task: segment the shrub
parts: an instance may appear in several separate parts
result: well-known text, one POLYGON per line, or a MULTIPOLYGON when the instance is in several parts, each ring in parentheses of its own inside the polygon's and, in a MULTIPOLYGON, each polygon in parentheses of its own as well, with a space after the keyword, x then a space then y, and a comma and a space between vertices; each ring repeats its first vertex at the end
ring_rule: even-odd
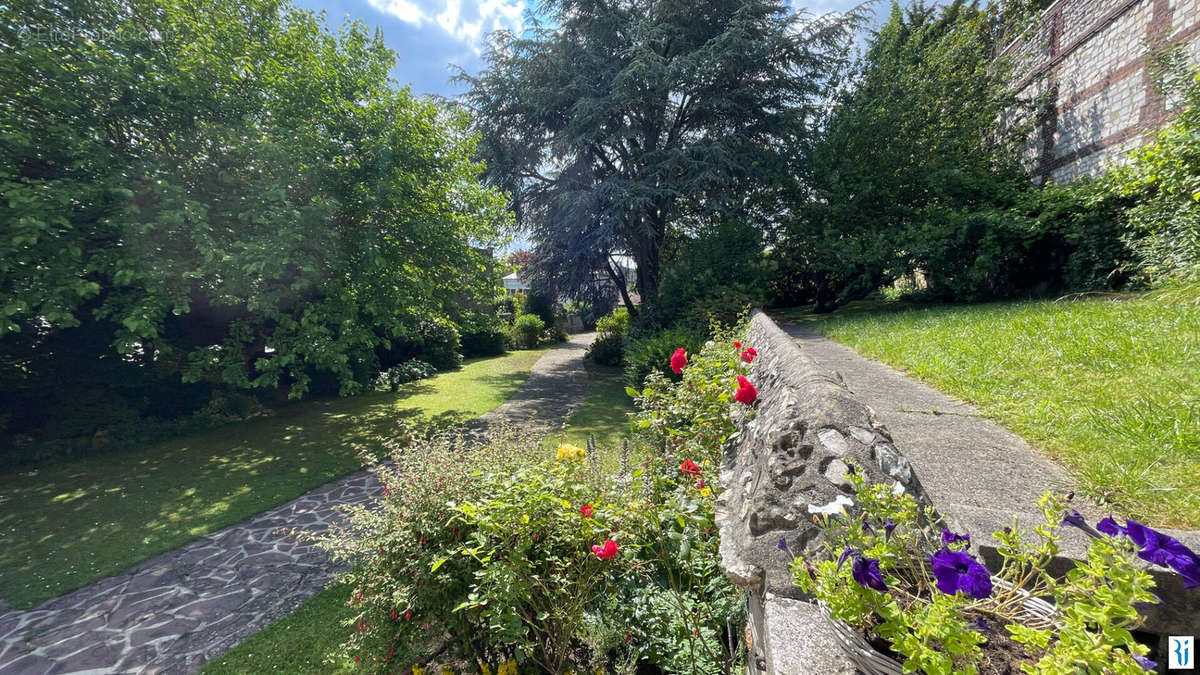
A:
POLYGON ((401 364, 380 372, 376 380, 376 388, 397 392, 400 385, 410 382, 430 377, 436 373, 436 369, 430 364, 417 359, 412 359, 401 364))
POLYGON ((418 327, 419 340, 417 357, 433 366, 439 371, 454 370, 461 366, 462 359, 461 348, 461 339, 458 329, 449 320, 442 318, 422 320, 418 327))
POLYGON ((601 337, 613 336, 620 337, 624 337, 628 330, 630 321, 629 312, 625 307, 620 307, 596 321, 596 329, 601 337))
POLYGON ((452 660, 495 662, 515 656, 548 672, 593 671, 618 644, 616 631, 603 629, 604 617, 599 611, 613 584, 630 573, 629 554, 636 546, 627 526, 644 518, 598 474, 582 449, 565 446, 530 463, 528 450, 539 447, 540 438, 501 429, 482 445, 440 436, 412 447, 394 447, 395 466, 377 468, 386 495, 380 509, 356 509, 351 529, 333 533, 321 543, 337 559, 360 563, 346 578, 353 586, 351 604, 357 612, 347 625, 354 628, 341 656, 379 658, 379 671, 393 672, 423 658, 442 641, 452 660), (616 555, 600 558, 592 549, 615 541, 616 555), (594 635, 613 635, 612 644, 597 644, 594 635))
POLYGON ((597 338, 588 348, 585 356, 602 365, 617 366, 623 365, 624 338, 629 328, 629 316, 627 308, 621 307, 614 310, 609 314, 597 320, 596 327, 599 334, 597 338))
POLYGON ((532 349, 537 347, 542 334, 545 329, 545 324, 540 317, 533 314, 524 314, 516 318, 513 327, 513 340, 518 347, 524 349, 532 349))
POLYGON ((463 356, 470 357, 497 356, 503 354, 506 350, 508 339, 504 331, 498 328, 490 327, 485 329, 469 332, 464 332, 461 336, 461 345, 463 356))
POLYGON ((609 366, 619 366, 623 364, 624 339, 620 336, 610 335, 602 335, 596 339, 588 346, 585 356, 592 359, 596 363, 609 366))
POLYGON ((625 367, 625 376, 627 385, 636 389, 641 387, 643 382, 650 373, 657 372, 670 379, 678 380, 679 376, 671 372, 669 364, 672 353, 678 348, 682 347, 690 353, 697 351, 704 342, 704 335, 691 330, 677 328, 665 330, 645 337, 633 337, 627 341, 624 353, 625 367))
POLYGON ((526 314, 531 314, 539 317, 546 326, 553 325, 555 316, 554 305, 549 296, 542 292, 535 290, 531 290, 524 296, 524 302, 521 313, 526 314))

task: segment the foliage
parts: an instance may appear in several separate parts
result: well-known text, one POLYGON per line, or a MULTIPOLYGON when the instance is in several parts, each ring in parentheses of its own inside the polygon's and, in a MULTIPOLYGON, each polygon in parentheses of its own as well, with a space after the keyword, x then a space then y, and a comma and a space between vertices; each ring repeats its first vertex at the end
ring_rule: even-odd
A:
POLYGON ((1028 661, 1022 668, 1030 673, 1059 673, 1071 670, 1140 674, 1145 670, 1133 657, 1144 657, 1148 650, 1130 634, 1141 624, 1137 604, 1157 602, 1152 575, 1135 564, 1136 548, 1129 539, 1098 536, 1092 541, 1087 558, 1061 581, 1047 571, 1058 551, 1059 527, 1079 514, 1067 512, 1065 500, 1047 493, 1039 503, 1046 521, 1027 533, 1014 526, 994 534, 1003 563, 994 576, 968 553, 969 536, 943 530, 940 537, 929 523, 934 514, 919 508, 911 496, 886 484, 866 485, 862 473, 852 470, 847 476, 859 500, 848 512, 815 517, 825 536, 821 561, 799 556, 791 561, 795 582, 827 607, 834 618, 887 639, 903 660, 905 670, 944 675, 976 672, 988 631, 1002 628, 1027 649, 1028 661), (1026 603, 1032 597, 1054 596, 1057 605, 1049 617, 1030 610, 1026 603), (954 561, 957 566, 939 566, 939 561, 954 561))
POLYGON ((624 354, 626 385, 635 388, 640 388, 651 373, 658 373, 669 379, 678 381, 680 377, 669 370, 669 363, 672 353, 678 348, 683 348, 690 353, 698 350, 705 340, 704 333, 681 328, 671 328, 637 337, 631 334, 627 339, 624 354))
POLYGON ((545 326, 552 326, 555 321, 555 317, 554 304, 548 294, 542 291, 531 289, 524 297, 524 302, 521 314, 530 314, 539 317, 545 326))
POLYGON ((615 309, 609 314, 597 320, 596 325, 598 336, 587 349, 586 356, 603 365, 616 366, 622 365, 625 335, 628 330, 630 317, 628 311, 624 306, 615 309))
POLYGON ((441 318, 422 320, 418 325, 416 345, 419 357, 441 371, 457 369, 461 365, 463 357, 461 353, 461 340, 459 332, 455 325, 447 319, 441 318))
POLYGON ((769 268, 763 253, 763 234, 759 227, 743 221, 718 223, 687 235, 678 235, 669 241, 665 257, 662 282, 662 298, 670 301, 660 303, 661 319, 665 325, 681 324, 700 332, 706 332, 713 322, 723 325, 735 325, 745 309, 762 304, 769 268))
POLYGON ((437 371, 431 364, 417 359, 413 359, 379 373, 376 382, 376 388, 396 392, 402 384, 430 377, 437 371))
POLYGON ((557 0, 542 7, 545 20, 520 36, 499 31, 485 55, 488 66, 479 76, 459 75, 471 88, 465 98, 482 138, 480 149, 494 183, 511 194, 519 222, 532 233, 542 274, 564 292, 595 288, 599 276, 625 291, 629 287, 613 257, 625 253, 637 259, 635 286, 646 304, 657 302, 663 247, 671 233, 694 222, 712 222, 734 214, 753 217, 776 208, 770 197, 780 182, 789 182, 796 149, 808 143, 814 120, 862 10, 847 18, 799 16, 775 0, 747 0, 682 4, 650 0, 614 4, 557 0))
POLYGON ((519 348, 526 349, 531 349, 537 346, 545 329, 545 325, 541 318, 534 314, 522 314, 515 319, 513 326, 513 338, 519 348))
POLYGON ((1015 197, 1030 188, 1019 158, 1029 126, 1015 123, 997 132, 997 120, 1021 119, 1020 107, 1008 87, 1007 64, 994 58, 1007 27, 1017 25, 1023 15, 1022 3, 972 3, 956 0, 943 6, 915 3, 902 8, 898 2, 852 74, 852 84, 838 94, 810 155, 805 188, 796 192, 793 213, 778 233, 777 273, 786 286, 802 286, 798 299, 816 300, 819 311, 827 311, 870 292, 918 268, 923 271, 931 288, 959 296, 993 294, 992 275, 1007 274, 1021 248, 1021 223, 1004 215, 1015 197))
POLYGON ((730 627, 739 621, 742 602, 718 568, 714 487, 721 446, 733 431, 731 384, 746 368, 726 331, 719 346, 714 342, 694 356, 679 384, 653 375, 638 400, 647 404, 639 418, 639 441, 652 455, 636 470, 624 455, 619 472, 603 472, 596 449, 564 444, 530 460, 541 440, 524 433, 499 428, 481 442, 445 435, 392 448, 395 465, 376 465, 385 492, 382 507, 352 507, 350 523, 322 539, 333 556, 357 565, 346 575, 353 614, 344 624, 350 637, 332 662, 356 658, 362 666, 390 672, 436 658, 449 665, 509 659, 549 672, 590 671, 605 665, 627 672, 643 661, 672 673, 734 673, 741 655, 730 627))
POLYGON ((1171 69, 1169 63, 1163 66, 1179 80, 1169 91, 1180 96, 1180 114, 1147 145, 1133 152, 1131 163, 1108 172, 1102 182, 1109 191, 1134 203, 1123 213, 1127 229, 1126 238, 1136 257, 1134 268, 1139 278, 1151 284, 1158 284, 1168 280, 1186 283, 1200 282, 1200 135, 1196 131, 1200 126, 1200 69, 1171 69))
POLYGON ((477 357, 496 356, 504 354, 507 346, 508 338, 504 330, 498 327, 490 326, 476 330, 461 333, 461 349, 464 357, 477 357))
POLYGON ((1200 495, 1184 477, 1200 473, 1200 382, 1192 375, 1200 369, 1200 287, 1157 291, 1147 296, 1121 295, 961 306, 888 307, 858 310, 852 306, 813 325, 816 330, 873 358, 897 367, 955 397, 968 401, 1066 466, 1085 491, 1126 514, 1157 526, 1189 528, 1200 526, 1200 495))
MULTIPOLYGON (((77 374, 120 396, 123 382, 202 385, 196 398, 202 406, 211 387, 281 389, 295 398, 305 394, 314 378, 327 373, 342 394, 364 390, 378 371, 370 356, 414 335, 421 320, 453 315, 459 299, 489 293, 495 280, 475 242, 490 242, 507 220, 502 197, 479 184, 475 148, 464 116, 400 88, 387 78, 396 58, 366 26, 353 22, 332 33, 312 14, 279 0, 176 2, 99 0, 61 3, 18 2, 7 7, 0 31, 0 144, 0 220, 6 224, 0 247, 0 364, 6 392, 22 393, 14 426, 36 436, 63 400, 43 383, 58 381, 62 362, 72 361, 77 374)), ((146 418, 159 412, 133 398, 128 403, 146 418)), ((174 398, 167 394, 149 399, 167 407, 174 398)))

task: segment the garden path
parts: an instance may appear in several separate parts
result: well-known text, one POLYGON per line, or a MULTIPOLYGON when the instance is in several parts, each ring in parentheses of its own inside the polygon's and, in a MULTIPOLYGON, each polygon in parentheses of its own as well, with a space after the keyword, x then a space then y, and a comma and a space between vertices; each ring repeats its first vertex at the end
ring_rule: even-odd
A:
MULTIPOLYGON (((379 484, 371 472, 362 471, 333 482, 247 521, 200 538, 190 544, 144 562, 124 574, 111 577, 26 611, 10 610, 0 602, 0 672, 9 675, 64 673, 191 673, 322 590, 339 570, 312 542, 296 540, 293 527, 307 534, 322 533, 341 518, 340 505, 362 503, 378 495, 379 484)), ((523 387, 510 400, 468 425, 475 431, 503 420, 522 425, 556 426, 587 397, 587 377, 582 358, 595 334, 580 334, 553 348, 535 363, 523 387)))
MULTIPOLYGON (((989 534, 1011 524, 1015 514, 1024 525, 1042 522, 1036 501, 1046 491, 1064 492, 1073 489, 1073 482, 1066 470, 1028 445, 1022 438, 982 416, 976 408, 950 397, 899 372, 801 326, 786 325, 781 327, 820 365, 839 374, 850 391, 874 410, 892 435, 893 440, 913 466, 932 501, 952 525, 968 530, 978 540, 990 540, 989 534)), ((1108 512, 1078 496, 1072 504, 1092 520, 1108 512)))

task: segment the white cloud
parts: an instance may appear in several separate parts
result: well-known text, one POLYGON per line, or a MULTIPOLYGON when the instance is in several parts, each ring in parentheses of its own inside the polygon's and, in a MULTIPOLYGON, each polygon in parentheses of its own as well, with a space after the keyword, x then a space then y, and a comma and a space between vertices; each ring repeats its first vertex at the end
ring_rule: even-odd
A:
POLYGON ((415 2, 408 0, 367 0, 372 8, 418 27, 434 23, 455 39, 471 46, 472 50, 479 51, 485 25, 489 31, 508 29, 519 32, 524 28, 524 0, 419 0, 415 2))

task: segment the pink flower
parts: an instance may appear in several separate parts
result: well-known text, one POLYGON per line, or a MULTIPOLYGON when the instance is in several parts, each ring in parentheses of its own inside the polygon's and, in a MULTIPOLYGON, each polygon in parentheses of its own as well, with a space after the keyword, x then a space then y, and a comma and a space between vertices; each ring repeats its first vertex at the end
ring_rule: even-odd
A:
POLYGON ((690 459, 686 459, 681 463, 680 468, 681 472, 685 475, 692 476, 698 476, 701 472, 701 468, 690 459))
POLYGON ((618 544, 611 539, 606 541, 603 545, 593 545, 592 550, 595 556, 601 559, 610 559, 616 556, 618 549, 618 544))
POLYGON ((751 363, 757 355, 757 351, 752 347, 750 347, 743 351, 741 355, 742 360, 747 363, 751 363))
POLYGON ((739 387, 734 395, 734 399, 748 406, 753 405, 758 396, 758 392, 754 385, 745 377, 738 375, 737 380, 739 387))
POLYGON ((585 518, 592 518, 594 513, 593 507, 589 504, 585 504, 580 507, 581 514, 585 518))
POLYGON ((673 372, 680 375, 688 362, 686 352, 684 348, 678 348, 673 354, 670 360, 670 366, 673 372))

